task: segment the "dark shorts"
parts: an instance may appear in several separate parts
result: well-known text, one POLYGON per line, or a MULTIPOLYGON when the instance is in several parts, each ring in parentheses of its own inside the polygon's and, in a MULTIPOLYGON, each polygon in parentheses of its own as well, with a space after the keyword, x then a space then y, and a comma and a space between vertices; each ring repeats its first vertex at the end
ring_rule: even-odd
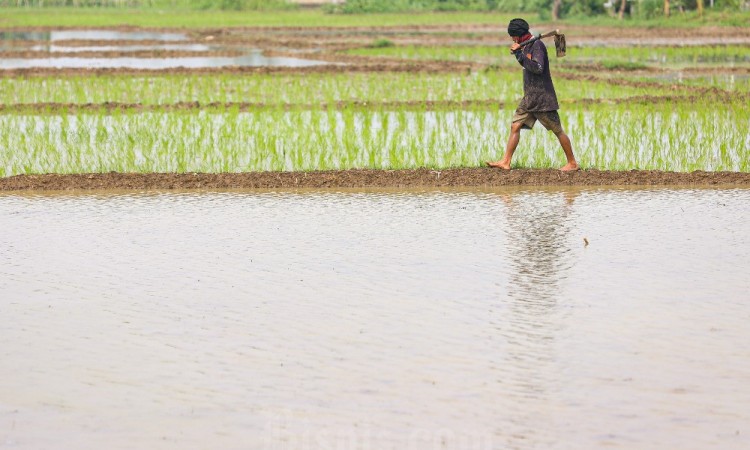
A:
POLYGON ((515 112, 512 121, 513 123, 522 122, 523 124, 522 128, 532 130, 537 120, 548 130, 552 131, 556 135, 561 133, 563 131, 560 119, 557 111, 546 111, 542 112, 538 111, 531 112, 519 107, 515 112))

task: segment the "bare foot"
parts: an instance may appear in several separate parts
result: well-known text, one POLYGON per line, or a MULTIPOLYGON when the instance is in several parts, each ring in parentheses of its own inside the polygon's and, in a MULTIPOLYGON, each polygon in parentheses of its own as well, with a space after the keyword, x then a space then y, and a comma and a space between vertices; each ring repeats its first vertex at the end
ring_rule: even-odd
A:
POLYGON ((494 162, 486 162, 487 166, 495 168, 497 168, 505 170, 510 170, 510 163, 505 163, 502 161, 498 161, 494 162))
POLYGON ((569 163, 564 166, 559 170, 565 172, 573 171, 577 171, 580 169, 578 164, 574 162, 575 163, 569 163))

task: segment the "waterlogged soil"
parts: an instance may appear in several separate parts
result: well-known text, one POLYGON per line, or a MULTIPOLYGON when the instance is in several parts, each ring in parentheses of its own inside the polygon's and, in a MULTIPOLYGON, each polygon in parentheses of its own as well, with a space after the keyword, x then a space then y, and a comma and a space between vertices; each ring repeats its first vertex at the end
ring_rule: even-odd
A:
POLYGON ((486 168, 470 168, 435 170, 422 168, 410 170, 368 170, 360 169, 333 171, 295 172, 261 172, 209 174, 205 173, 149 173, 145 174, 127 173, 19 175, 0 179, 0 191, 124 190, 245 189, 328 188, 348 188, 393 187, 397 188, 426 187, 484 187, 507 186, 642 186, 665 185, 694 186, 750 186, 750 173, 697 171, 687 173, 633 170, 629 171, 612 171, 584 170, 567 173, 552 169, 519 169, 508 171, 486 168))
MULTIPOLYGON (((427 73, 468 72, 485 68, 481 65, 468 63, 458 63, 442 61, 429 62, 381 61, 374 61, 364 63, 341 65, 298 67, 251 67, 227 66, 211 68, 196 68, 174 67, 162 69, 104 68, 25 68, 0 70, 0 77, 14 78, 19 77, 75 76, 84 75, 102 76, 111 75, 176 75, 199 74, 205 75, 218 74, 298 74, 317 73, 328 74, 345 72, 354 73, 384 72, 427 73)), ((315 59, 321 61, 329 61, 322 55, 316 55, 315 59)))
MULTIPOLYGON (((113 28, 122 32, 179 33, 185 37, 181 44, 207 44, 214 48, 210 51, 190 52, 155 50, 138 52, 116 51, 79 53, 78 57, 101 58, 133 57, 152 58, 195 56, 231 56, 250 48, 261 49, 266 56, 299 57, 303 54, 315 60, 347 64, 320 69, 325 72, 364 71, 452 72, 485 68, 484 64, 443 61, 410 61, 393 58, 369 57, 343 54, 345 50, 369 46, 379 40, 386 39, 396 45, 439 46, 462 45, 503 45, 509 43, 503 27, 491 25, 442 26, 307 28, 242 27, 191 31, 167 29, 141 29, 130 27, 113 28)), ((566 34, 569 47, 584 46, 716 45, 737 44, 750 44, 750 28, 734 27, 703 27, 690 29, 672 28, 621 28, 572 25, 562 31, 566 34)), ((49 68, 5 69, 4 76, 55 75, 90 73, 100 74, 117 73, 139 73, 139 69, 127 69, 49 68)), ((0 50, 4 58, 64 57, 58 53, 41 50, 30 51, 28 47, 44 41, 19 40, 1 41, 0 50)), ((55 45, 70 47, 90 45, 127 46, 137 42, 141 45, 158 45, 167 42, 151 39, 134 41, 130 39, 97 39, 92 34, 92 40, 68 39, 55 41, 55 45)), ((205 70, 222 73, 246 69, 229 66, 205 70)), ((149 72, 183 73, 178 69, 155 68, 149 72)), ((534 29, 545 30, 556 28, 555 24, 540 23, 534 29)), ((56 31, 48 28, 35 28, 16 31, 56 31)), ((301 70, 294 67, 280 69, 285 72, 301 70)), ((603 67, 595 67, 591 70, 602 71, 603 67)), ((586 67, 571 67, 586 71, 586 67)), ((194 74, 195 69, 184 69, 194 74)))
MULTIPOLYGON (((215 39, 230 42, 287 42, 301 48, 311 47, 312 43, 324 43, 336 45, 353 45, 359 42, 372 42, 377 39, 386 38, 397 44, 408 45, 443 45, 475 43, 484 45, 508 41, 504 26, 498 25, 461 25, 373 27, 319 28, 254 28, 208 29, 192 34, 194 39, 215 39)), ((570 25, 561 30, 569 39, 569 45, 718 45, 732 43, 750 43, 750 29, 743 27, 658 28, 612 27, 570 25)), ((532 23, 534 31, 557 29, 560 25, 552 23, 532 23)))
MULTIPOLYGON (((157 48, 169 41, 152 40, 68 39, 54 42, 58 52, 37 48, 42 41, 13 40, 0 42, 0 55, 4 58, 22 59, 47 58, 68 58, 72 52, 79 58, 113 58, 134 57, 146 59, 192 57, 217 57, 238 56, 252 49, 259 49, 265 57, 307 58, 331 64, 314 67, 239 67, 235 65, 222 65, 218 67, 43 67, 11 68, 0 70, 0 77, 132 74, 159 74, 288 73, 392 72, 429 73, 452 73, 485 70, 501 70, 514 64, 509 61, 498 61, 501 66, 480 62, 407 60, 389 57, 375 57, 345 54, 345 50, 370 46, 378 40, 386 39, 396 45, 439 46, 462 45, 504 45, 508 39, 497 27, 463 25, 459 26, 372 27, 368 28, 356 27, 336 29, 324 28, 244 28, 208 29, 186 33, 180 44, 209 46, 199 51, 157 48), (108 51, 59 51, 60 47, 98 46, 110 47, 108 51), (135 51, 125 48, 136 44, 155 48, 135 51)), ((693 29, 647 29, 575 26, 565 30, 569 47, 595 45, 605 46, 650 45, 703 45, 750 44, 750 28, 704 27, 693 29)), ((622 71, 629 75, 661 73, 671 73, 671 69, 660 67, 641 68, 637 71, 607 68, 597 63, 565 63, 564 70, 586 73, 607 74, 619 79, 622 71)), ((689 69, 709 73, 723 73, 726 69, 740 75, 750 73, 750 68, 709 66, 689 69)), ((551 24, 539 24, 538 29, 550 29, 551 24)), ((149 32, 178 32, 168 29, 149 32)), ((131 27, 122 31, 134 31, 131 27)))
MULTIPOLYGON (((178 102, 167 104, 153 104, 110 102, 96 103, 59 103, 53 102, 26 104, 0 104, 0 112, 19 113, 50 114, 89 112, 105 112, 110 113, 118 111, 153 112, 213 110, 224 110, 231 109, 243 112, 267 109, 274 110, 281 108, 289 111, 327 109, 348 109, 363 110, 380 109, 429 110, 434 111, 458 109, 515 108, 516 105, 493 99, 484 100, 398 101, 340 101, 333 103, 289 103, 281 105, 258 102, 178 102)), ((708 98, 719 102, 742 100, 750 102, 750 93, 732 93, 716 88, 706 88, 692 87, 696 94, 664 95, 643 95, 612 99, 600 98, 590 98, 562 100, 561 104, 570 105, 581 104, 585 105, 600 104, 659 104, 680 102, 685 103, 705 102, 708 98)), ((692 88, 686 85, 685 89, 692 88)))

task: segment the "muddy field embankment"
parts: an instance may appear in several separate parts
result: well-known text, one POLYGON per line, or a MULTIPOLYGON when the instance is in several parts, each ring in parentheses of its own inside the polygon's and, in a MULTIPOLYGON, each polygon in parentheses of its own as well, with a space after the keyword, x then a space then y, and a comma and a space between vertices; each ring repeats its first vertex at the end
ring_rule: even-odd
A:
POLYGON ((567 173, 552 169, 521 169, 506 171, 487 168, 468 168, 436 170, 423 168, 408 170, 381 170, 359 169, 334 171, 294 172, 260 172, 211 174, 207 173, 127 173, 22 175, 0 178, 0 191, 124 190, 238 189, 348 188, 485 187, 514 186, 725 186, 750 186, 750 173, 730 172, 710 172, 698 171, 686 173, 638 170, 624 171, 602 171, 593 169, 567 173))

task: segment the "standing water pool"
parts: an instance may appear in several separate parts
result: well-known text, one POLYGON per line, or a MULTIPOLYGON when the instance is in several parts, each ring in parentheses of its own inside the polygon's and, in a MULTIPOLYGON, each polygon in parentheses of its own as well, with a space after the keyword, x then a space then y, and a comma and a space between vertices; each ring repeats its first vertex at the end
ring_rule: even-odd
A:
POLYGON ((469 191, 349 191, 130 193, 0 195, 0 448, 183 448, 363 448, 367 449, 620 448, 740 449, 750 447, 750 301, 750 189, 559 189, 469 191))
POLYGON ((24 41, 31 41, 39 43, 29 48, 40 53, 38 57, 5 57, 0 60, 0 70, 19 69, 140 69, 153 70, 183 68, 249 67, 278 66, 285 67, 309 67, 329 64, 329 62, 279 56, 267 56, 259 49, 244 49, 239 57, 201 55, 163 58, 128 56, 130 52, 149 50, 182 50, 188 52, 205 52, 227 50, 220 46, 189 43, 187 34, 143 31, 83 30, 59 30, 42 32, 33 31, 17 32, 0 32, 0 50, 20 50, 26 48, 17 44, 24 41), (123 52, 121 57, 79 57, 78 52, 123 52), (94 45, 90 46, 70 45, 70 41, 107 41, 112 45, 94 45), (130 43, 141 41, 149 43, 134 46, 130 43))

